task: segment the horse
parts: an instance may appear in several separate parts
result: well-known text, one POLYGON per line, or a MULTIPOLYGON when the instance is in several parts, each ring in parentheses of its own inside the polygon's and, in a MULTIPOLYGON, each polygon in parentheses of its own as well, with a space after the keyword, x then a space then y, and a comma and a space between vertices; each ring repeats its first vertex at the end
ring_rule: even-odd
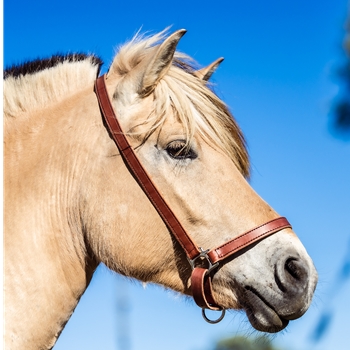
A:
POLYGON ((255 226, 271 232, 219 261, 202 274, 202 280, 211 280, 210 299, 205 297, 203 308, 245 310, 251 325, 259 331, 274 333, 284 329, 289 321, 301 317, 310 305, 317 282, 317 272, 310 257, 289 224, 270 230, 265 229, 270 223, 282 218, 253 190, 248 181, 250 172, 249 159, 243 134, 225 103, 215 94, 209 80, 223 58, 201 69, 189 56, 175 50, 186 30, 180 30, 170 34, 165 30, 154 35, 138 35, 120 47, 104 79, 106 95, 123 131, 117 132, 125 137, 131 150, 154 185, 155 190, 168 206, 199 255, 189 260, 185 244, 176 235, 142 187, 123 155, 124 150, 117 147, 111 130, 102 116, 103 112, 94 85, 103 63, 97 56, 81 54, 58 55, 10 67, 4 74, 4 146, 5 166, 4 251, 5 343, 7 349, 51 349, 88 286, 98 265, 102 263, 115 272, 146 282, 156 283, 188 296, 194 295, 192 270, 203 270, 201 265, 210 263, 211 255, 204 249, 217 246, 225 247, 256 231, 255 226))

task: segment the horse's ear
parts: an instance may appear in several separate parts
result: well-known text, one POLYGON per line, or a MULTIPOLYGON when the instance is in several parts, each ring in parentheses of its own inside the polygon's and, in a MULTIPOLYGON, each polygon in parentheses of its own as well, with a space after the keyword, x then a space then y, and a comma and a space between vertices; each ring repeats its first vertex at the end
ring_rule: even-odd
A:
POLYGON ((186 32, 186 30, 182 29, 177 31, 168 37, 158 48, 156 52, 152 56, 145 69, 140 86, 138 92, 140 96, 144 97, 152 93, 154 89, 157 84, 167 72, 170 67, 172 63, 173 57, 178 43, 181 38, 186 32))
POLYGON ((199 78, 205 81, 208 81, 217 68, 224 59, 225 58, 221 57, 219 58, 209 65, 208 66, 194 72, 195 75, 199 78))

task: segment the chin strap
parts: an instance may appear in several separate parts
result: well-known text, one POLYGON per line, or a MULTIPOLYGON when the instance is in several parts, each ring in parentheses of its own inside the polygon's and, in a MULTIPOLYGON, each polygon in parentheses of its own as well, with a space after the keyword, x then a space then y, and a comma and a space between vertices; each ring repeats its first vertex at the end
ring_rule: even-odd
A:
POLYGON ((191 285, 192 293, 195 301, 203 310, 203 316, 209 323, 218 323, 224 316, 224 310, 214 301, 212 289, 211 275, 225 259, 232 256, 239 251, 280 230, 291 227, 287 219, 282 217, 274 219, 243 234, 229 241, 214 249, 205 251, 197 247, 159 192, 140 162, 133 149, 129 143, 121 128, 112 106, 105 83, 106 78, 104 74, 95 81, 95 90, 103 118, 110 134, 117 146, 130 172, 134 177, 157 211, 170 231, 185 251, 192 268, 191 285), (218 310, 223 310, 221 317, 215 321, 209 320, 205 314, 205 309, 218 310))

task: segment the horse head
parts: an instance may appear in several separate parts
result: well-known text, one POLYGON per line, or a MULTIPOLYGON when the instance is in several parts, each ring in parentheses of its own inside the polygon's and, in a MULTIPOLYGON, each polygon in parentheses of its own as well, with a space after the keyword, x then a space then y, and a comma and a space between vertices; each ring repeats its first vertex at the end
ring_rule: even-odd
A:
MULTIPOLYGON (((207 81, 223 58, 200 70, 192 69, 185 55, 176 52, 176 47, 185 30, 180 30, 171 35, 160 44, 154 44, 162 38, 163 33, 146 40, 135 40, 122 48, 114 60, 106 77, 107 90, 120 123, 140 161, 161 195, 169 205, 182 225, 199 247, 206 249, 231 240, 252 228, 279 217, 273 209, 258 196, 246 180, 249 174, 249 163, 243 135, 226 106, 213 92, 207 81)), ((260 331, 275 332, 284 328, 288 322, 301 316, 309 307, 317 281, 317 274, 312 262, 305 249, 293 231, 288 227, 236 253, 219 266, 212 278, 212 294, 216 304, 225 309, 245 309, 252 325, 260 331)), ((92 246, 99 259, 118 272, 144 281, 157 283, 191 296, 191 270, 184 251, 142 193, 133 177, 128 173, 114 144, 110 142, 107 148, 115 171, 109 192, 118 194, 105 221, 111 229, 107 237, 106 231, 98 232, 99 246, 92 246), (113 192, 113 185, 118 182, 117 190, 113 192), (101 246, 100 239, 107 243, 101 246)), ((103 184, 109 188, 109 182, 103 184)))

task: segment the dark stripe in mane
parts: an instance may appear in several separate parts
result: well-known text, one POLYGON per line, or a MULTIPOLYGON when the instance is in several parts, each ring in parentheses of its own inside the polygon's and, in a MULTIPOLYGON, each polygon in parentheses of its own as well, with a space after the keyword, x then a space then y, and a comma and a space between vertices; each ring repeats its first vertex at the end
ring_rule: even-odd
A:
POLYGON ((82 53, 75 53, 66 55, 56 54, 49 58, 41 59, 36 59, 32 61, 28 61, 18 65, 14 65, 4 70, 4 79, 11 77, 18 78, 18 77, 39 72, 43 70, 55 67, 61 63, 68 62, 76 62, 85 60, 90 59, 91 65, 97 65, 100 71, 103 61, 98 57, 94 55, 89 55, 82 53))
POLYGON ((195 75, 194 72, 196 70, 200 68, 196 67, 195 67, 190 64, 190 62, 184 61, 179 59, 175 57, 174 58, 172 64, 192 75, 195 75))

